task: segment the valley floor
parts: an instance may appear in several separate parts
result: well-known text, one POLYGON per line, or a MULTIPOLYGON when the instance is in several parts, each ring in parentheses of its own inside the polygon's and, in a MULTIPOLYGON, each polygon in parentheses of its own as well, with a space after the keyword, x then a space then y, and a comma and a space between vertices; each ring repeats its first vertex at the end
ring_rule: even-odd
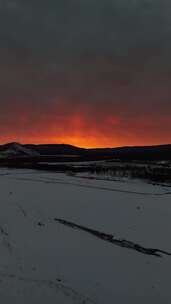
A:
POLYGON ((0 168, 0 302, 4 304, 14 303, 21 304, 45 304, 49 303, 70 304, 154 304, 171 304, 170 278, 171 260, 171 240, 170 236, 171 228, 171 188, 148 184, 141 181, 126 180, 122 181, 99 180, 76 176, 70 176, 60 173, 41 172, 32 170, 13 170, 0 168))

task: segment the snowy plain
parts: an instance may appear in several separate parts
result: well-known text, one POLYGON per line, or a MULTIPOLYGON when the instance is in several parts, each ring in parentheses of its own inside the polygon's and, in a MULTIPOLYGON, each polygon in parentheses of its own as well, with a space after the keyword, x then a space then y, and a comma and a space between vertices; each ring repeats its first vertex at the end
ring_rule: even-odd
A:
POLYGON ((110 181, 89 179, 57 173, 42 172, 30 170, 20 170, 0 169, 0 303, 7 304, 11 303, 42 304, 53 303, 66 304, 145 304, 171 304, 171 256, 163 254, 159 257, 142 253, 128 248, 123 248, 96 237, 84 231, 67 226, 55 221, 55 218, 61 219, 108 234, 112 234, 115 238, 127 240, 148 248, 155 248, 171 253, 171 188, 148 184, 141 181, 110 181))

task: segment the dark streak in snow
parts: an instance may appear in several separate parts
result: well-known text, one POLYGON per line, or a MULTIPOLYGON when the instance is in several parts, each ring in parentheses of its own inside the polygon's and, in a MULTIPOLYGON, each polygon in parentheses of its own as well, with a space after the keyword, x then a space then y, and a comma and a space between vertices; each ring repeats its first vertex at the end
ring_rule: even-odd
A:
POLYGON ((139 252, 143 254, 156 256, 157 257, 162 257, 162 253, 163 254, 171 256, 171 253, 167 252, 163 250, 151 248, 146 248, 140 245, 130 241, 128 241, 124 239, 118 239, 113 236, 114 235, 104 233, 87 227, 79 225, 69 221, 67 221, 63 219, 55 218, 54 220, 59 223, 69 227, 83 231, 95 236, 96 237, 103 240, 111 243, 117 246, 125 248, 134 250, 139 252))

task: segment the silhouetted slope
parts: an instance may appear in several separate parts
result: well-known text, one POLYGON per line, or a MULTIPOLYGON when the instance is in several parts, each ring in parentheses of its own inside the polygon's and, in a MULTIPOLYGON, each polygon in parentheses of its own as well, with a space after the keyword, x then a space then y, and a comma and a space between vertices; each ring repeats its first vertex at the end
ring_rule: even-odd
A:
POLYGON ((108 148, 87 149, 76 147, 71 145, 63 144, 42 144, 38 145, 30 144, 23 145, 16 143, 11 143, 0 146, 0 158, 11 157, 22 157, 43 158, 45 161, 49 156, 49 158, 60 157, 58 156, 65 158, 69 157, 82 160, 91 158, 95 159, 106 158, 112 159, 131 160, 171 160, 171 144, 165 145, 152 146, 136 147, 130 147, 108 148))
POLYGON ((106 156, 120 159, 137 160, 171 160, 171 145, 148 146, 140 147, 128 147, 110 148, 106 148, 88 149, 80 148, 70 145, 64 145, 66 144, 61 145, 55 144, 50 145, 46 144, 48 145, 26 145, 26 147, 31 148, 35 150, 42 155, 57 155, 61 154, 66 155, 91 156, 97 156, 97 157, 101 156, 105 157, 106 156))
POLYGON ((28 144, 24 146, 30 149, 33 149, 42 155, 60 155, 58 154, 65 155, 82 155, 80 154, 84 153, 85 149, 66 144, 48 144, 30 145, 28 144))

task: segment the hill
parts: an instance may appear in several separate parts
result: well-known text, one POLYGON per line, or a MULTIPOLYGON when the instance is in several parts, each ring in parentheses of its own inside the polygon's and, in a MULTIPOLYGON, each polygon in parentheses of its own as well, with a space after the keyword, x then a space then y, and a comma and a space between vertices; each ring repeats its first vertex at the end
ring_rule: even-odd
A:
POLYGON ((44 160, 51 159, 54 161, 55 158, 59 158, 62 160, 72 159, 76 160, 99 159, 110 159, 131 160, 140 160, 144 161, 149 160, 171 160, 171 144, 166 145, 134 147, 103 148, 88 149, 76 147, 71 145, 65 144, 42 144, 38 145, 30 144, 8 143, 0 146, 0 159, 6 159, 27 158, 42 159, 44 160))

